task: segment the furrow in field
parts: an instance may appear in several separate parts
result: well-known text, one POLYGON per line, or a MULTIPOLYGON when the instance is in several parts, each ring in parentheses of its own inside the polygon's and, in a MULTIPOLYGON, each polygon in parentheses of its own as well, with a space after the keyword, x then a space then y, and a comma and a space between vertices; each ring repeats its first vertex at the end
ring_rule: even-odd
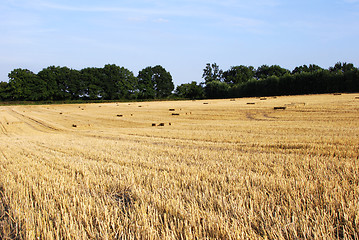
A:
POLYGON ((2 122, 0 122, 0 127, 1 131, 4 135, 8 136, 8 134, 7 130, 2 122))
POLYGON ((36 130, 43 132, 55 131, 59 131, 60 130, 54 127, 49 124, 37 119, 27 116, 16 111, 14 109, 10 109, 10 111, 9 111, 11 115, 26 123, 27 125, 36 130))

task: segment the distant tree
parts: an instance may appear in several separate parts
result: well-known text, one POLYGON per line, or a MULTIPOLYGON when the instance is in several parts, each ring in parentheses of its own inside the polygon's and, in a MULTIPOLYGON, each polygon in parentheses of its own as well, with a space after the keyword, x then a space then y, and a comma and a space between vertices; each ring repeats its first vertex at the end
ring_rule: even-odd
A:
POLYGON ((9 88, 11 96, 13 100, 29 100, 31 101, 44 100, 48 98, 48 94, 46 86, 46 82, 45 82, 39 77, 34 73, 27 69, 23 69, 19 68, 14 70, 8 74, 9 80, 9 88))
POLYGON ((243 83, 253 79, 255 75, 255 70, 253 66, 249 66, 249 67, 242 65, 238 66, 234 66, 230 69, 224 72, 223 75, 224 82, 225 82, 232 85, 243 83))
POLYGON ((147 68, 141 70, 138 75, 137 78, 138 78, 139 96, 141 98, 148 99, 155 98, 156 94, 155 89, 155 84, 154 73, 152 67, 145 67, 147 68))
POLYGON ((158 65, 154 67, 147 67, 139 72, 138 77, 137 76, 138 82, 139 94, 140 98, 144 98, 148 99, 155 98, 162 98, 167 97, 171 94, 174 89, 174 85, 173 83, 171 74, 165 70, 162 66, 158 65))
POLYGON ((219 80, 215 80, 215 81, 208 82, 205 87, 205 94, 207 98, 213 98, 211 99, 218 98, 227 98, 229 95, 230 86, 227 83, 218 81, 219 80))
POLYGON ((130 95, 136 90, 137 84, 137 80, 132 72, 125 68, 117 66, 113 64, 111 65, 109 64, 104 66, 101 77, 102 86, 104 91, 104 99, 125 99, 130 98, 130 95))
POLYGON ((48 93, 48 99, 51 100, 60 100, 66 98, 60 90, 59 85, 60 71, 60 67, 50 66, 46 68, 41 70, 37 75, 46 83, 46 89, 48 93))
POLYGON ((84 94, 84 85, 81 80, 81 76, 78 70, 71 69, 67 67, 59 67, 51 66, 45 69, 44 69, 37 74, 46 83, 46 87, 49 93, 49 99, 63 100, 64 99, 77 99, 84 94))
POLYGON ((223 81, 223 70, 219 69, 219 66, 215 63, 212 64, 208 63, 207 62, 205 69, 203 69, 203 73, 202 77, 205 81, 206 85, 208 82, 215 81, 223 81))
POLYGON ((84 85, 84 94, 83 98, 87 98, 93 100, 100 99, 105 95, 102 83, 103 73, 102 68, 98 68, 92 67, 90 68, 86 68, 81 70, 80 72, 81 74, 81 78, 84 85))
POLYGON ((174 86, 171 74, 165 70, 162 66, 158 65, 153 68, 155 84, 156 96, 158 98, 168 97, 172 92, 174 90, 174 86))
POLYGON ((334 66, 329 68, 329 71, 333 73, 343 73, 351 71, 355 69, 354 65, 352 63, 348 63, 344 62, 345 63, 340 62, 337 62, 334 66))
POLYGON ((175 94, 178 96, 184 98, 195 99, 199 99, 204 98, 204 89, 201 84, 197 85, 198 84, 194 81, 190 82, 192 83, 182 84, 176 87, 175 94))
POLYGON ((322 70, 324 70, 319 66, 314 64, 310 64, 309 67, 307 65, 303 65, 295 68, 292 72, 292 74, 305 73, 303 72, 311 73, 316 72, 322 70))
POLYGON ((283 76, 287 73, 290 73, 290 71, 281 67, 278 65, 274 65, 270 66, 266 65, 261 65, 257 70, 255 76, 258 79, 264 79, 271 76, 275 76, 279 77, 283 76))
POLYGON ((9 84, 6 82, 0 82, 0 101, 3 101, 9 99, 9 94, 10 96, 9 89, 9 84))

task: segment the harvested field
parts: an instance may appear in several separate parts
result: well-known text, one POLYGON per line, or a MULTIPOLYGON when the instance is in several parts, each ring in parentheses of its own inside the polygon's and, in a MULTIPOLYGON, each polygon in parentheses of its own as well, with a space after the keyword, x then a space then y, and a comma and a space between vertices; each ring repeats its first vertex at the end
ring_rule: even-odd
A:
POLYGON ((359 239, 359 102, 355 98, 359 94, 320 95, 268 98, 264 101, 256 98, 196 101, 129 103, 114 103, 67 105, 26 106, 0 106, 0 239, 359 239), (169 113, 169 109, 181 109, 185 114, 174 117, 169 113), (285 111, 273 110, 279 106, 286 106, 285 111), (117 118, 119 112, 125 116, 117 118))

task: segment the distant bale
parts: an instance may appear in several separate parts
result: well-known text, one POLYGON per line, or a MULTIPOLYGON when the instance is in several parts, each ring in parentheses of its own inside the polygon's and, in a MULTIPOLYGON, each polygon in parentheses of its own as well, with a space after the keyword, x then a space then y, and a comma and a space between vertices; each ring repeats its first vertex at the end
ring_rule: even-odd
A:
POLYGON ((210 103, 204 102, 206 103, 202 103, 206 105, 210 103))
POLYGON ((355 97, 355 99, 359 99, 359 97, 355 97))
POLYGON ((179 116, 181 114, 177 113, 172 113, 173 116, 179 116))
POLYGON ((343 94, 339 93, 334 93, 333 95, 334 95, 338 96, 343 94))
POLYGON ((161 123, 157 126, 165 126, 165 124, 163 123, 161 123))
POLYGON ((156 123, 152 123, 152 126, 156 126, 156 123))
POLYGON ((123 115, 118 114, 117 117, 123 117, 123 115))
POLYGON ((236 99, 230 99, 230 101, 236 101, 236 99))
POLYGON ((274 107, 274 110, 285 110, 287 108, 285 107, 282 106, 278 107, 274 107))
POLYGON ((143 106, 139 105, 141 106, 137 106, 141 108, 143 106))
POLYGON ((76 128, 78 126, 76 124, 72 124, 72 127, 76 128))
POLYGON ((247 105, 255 105, 255 103, 253 102, 248 102, 247 105))
POLYGON ((267 98, 263 97, 264 98, 260 98, 260 100, 267 100, 267 98))
POLYGON ((61 112, 58 114, 62 115, 64 113, 61 112))
POLYGON ((175 109, 169 109, 169 111, 175 111, 175 109))
POLYGON ((169 123, 169 127, 170 126, 173 124, 169 123))

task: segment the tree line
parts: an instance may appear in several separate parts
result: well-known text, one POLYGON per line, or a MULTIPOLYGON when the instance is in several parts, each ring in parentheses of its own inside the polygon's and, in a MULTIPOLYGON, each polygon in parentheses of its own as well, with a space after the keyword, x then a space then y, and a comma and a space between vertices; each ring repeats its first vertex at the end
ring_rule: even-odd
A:
POLYGON ((269 65, 262 65, 256 69, 252 66, 234 66, 225 71, 221 70, 216 63, 210 64, 208 63, 203 70, 203 76, 204 82, 198 84, 194 82, 183 84, 177 87, 175 93, 179 96, 187 98, 229 98, 242 97, 292 95, 313 94, 346 92, 359 92, 359 69, 355 67, 352 63, 345 63, 339 62, 325 70, 316 64, 297 66, 292 72, 277 65, 267 66, 269 65))
POLYGON ((128 69, 114 65, 109 64, 101 68, 87 68, 80 70, 76 70, 65 67, 59 67, 51 66, 44 69, 36 74, 27 69, 15 69, 8 74, 9 82, 0 82, 0 100, 27 101, 40 101, 49 100, 53 101, 64 100, 76 100, 80 99, 91 100, 99 100, 97 99, 110 100, 139 99, 158 99, 165 98, 171 95, 174 89, 174 86, 171 74, 164 68, 159 65, 152 67, 146 67, 139 72, 137 77, 128 69))
POLYGON ((76 70, 65 67, 49 66, 36 74, 27 69, 15 69, 8 74, 9 82, 0 82, 0 101, 41 101, 76 100, 80 99, 89 100, 163 99, 173 97, 191 99, 248 97, 257 96, 272 96, 328 93, 343 92, 359 92, 359 70, 351 63, 343 63, 339 62, 326 70, 314 64, 296 67, 292 72, 277 65, 262 65, 256 69, 252 66, 233 66, 229 69, 224 71, 215 63, 208 63, 203 70, 203 80, 200 84, 194 81, 176 86, 175 92, 172 76, 166 69, 159 65, 142 69, 136 77, 129 69, 111 64, 106 65, 102 68, 87 68, 80 70, 76 70))

